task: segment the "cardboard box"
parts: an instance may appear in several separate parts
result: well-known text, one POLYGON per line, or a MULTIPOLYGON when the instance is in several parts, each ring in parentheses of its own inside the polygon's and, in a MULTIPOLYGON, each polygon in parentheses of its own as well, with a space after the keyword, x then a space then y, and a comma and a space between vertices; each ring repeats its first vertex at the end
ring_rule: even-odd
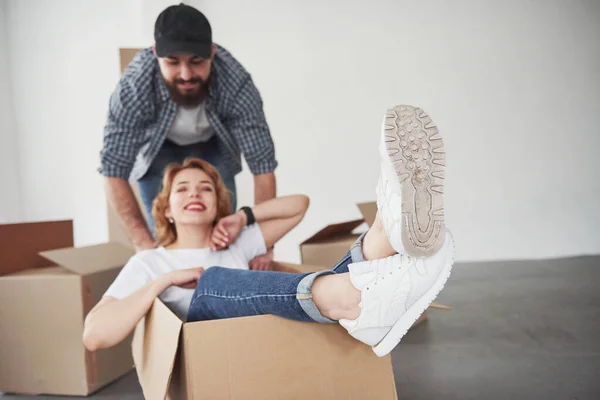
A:
POLYGON ((84 317, 99 300, 120 269, 133 253, 129 248, 114 243, 78 248, 73 248, 73 227, 71 221, 46 222, 0 225, 0 329, 0 392, 15 393, 67 395, 88 395, 134 368, 129 339, 112 349, 93 353, 86 350, 82 342, 84 317))
MULTIPOLYGON (((375 220, 377 213, 377 207, 376 202, 366 202, 357 204, 363 218, 345 222, 327 225, 316 233, 300 244, 301 262, 306 264, 323 266, 323 269, 333 268, 338 261, 348 252, 351 246, 359 237, 361 233, 354 232, 357 228, 364 224, 370 227, 375 220)), ((428 316, 427 310, 413 325, 413 327, 427 320, 428 316)), ((434 302, 430 306, 430 308, 442 309, 449 310, 448 306, 434 302)))
MULTIPOLYGON (((390 355, 380 358, 375 355, 370 347, 354 339, 340 325, 299 322, 270 315, 184 323, 157 298, 147 316, 137 325, 132 346, 138 377, 146 399, 192 399, 231 400, 332 399, 381 400, 397 398, 390 355)), ((286 272, 308 272, 320 270, 320 267, 275 263, 273 269, 286 272)))
POLYGON ((323 266, 327 268, 332 268, 349 250, 352 244, 357 240, 360 235, 359 233, 354 233, 354 230, 365 223, 370 227, 374 221, 377 213, 377 207, 375 202, 358 203, 357 205, 363 217, 364 218, 351 221, 327 225, 309 238, 300 244, 301 259, 301 263, 306 264, 323 266))
POLYGON ((397 399, 390 356, 378 358, 369 347, 353 339, 338 325, 325 325, 297 322, 271 316, 260 316, 183 324, 158 301, 145 323, 145 329, 161 334, 145 334, 148 344, 141 342, 135 347, 138 375, 146 399, 163 399, 166 392, 169 399, 279 400, 284 399, 397 399), (151 349, 149 353, 143 352, 144 348, 151 349))

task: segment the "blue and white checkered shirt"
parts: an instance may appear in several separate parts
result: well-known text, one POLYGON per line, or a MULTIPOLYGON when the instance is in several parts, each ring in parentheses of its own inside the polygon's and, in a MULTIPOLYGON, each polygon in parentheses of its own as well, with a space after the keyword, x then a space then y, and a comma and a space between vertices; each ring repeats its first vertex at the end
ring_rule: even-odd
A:
MULTIPOLYGON (((100 174, 109 177, 118 177, 133 181, 143 176, 159 151, 175 118, 177 108, 162 80, 158 63, 150 47, 139 52, 126 69, 110 99, 109 112, 104 134, 104 145, 100 155, 101 159, 100 174)), ((205 103, 207 118, 218 138, 230 172, 237 175, 242 169, 241 156, 242 152, 251 172, 255 175, 274 171, 277 166, 274 146, 263 110, 262 99, 249 74, 231 54, 220 46, 216 46, 207 97, 205 103)))

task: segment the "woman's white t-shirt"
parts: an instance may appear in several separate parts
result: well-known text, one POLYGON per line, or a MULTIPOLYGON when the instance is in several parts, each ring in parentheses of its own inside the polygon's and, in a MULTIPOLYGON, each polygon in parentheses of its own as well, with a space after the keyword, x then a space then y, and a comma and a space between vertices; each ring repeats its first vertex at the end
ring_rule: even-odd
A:
MULTIPOLYGON (((248 269, 250 261, 257 256, 266 253, 265 242, 258 224, 253 224, 243 229, 235 242, 226 249, 216 252, 209 248, 199 249, 166 249, 162 247, 140 252, 134 255, 123 268, 104 295, 120 299, 125 298, 159 276, 174 270, 202 267, 206 269, 214 266, 218 266, 237 269, 248 269)), ((185 321, 187 317, 188 310, 194 290, 171 286, 160 295, 160 299, 178 316, 185 321)))

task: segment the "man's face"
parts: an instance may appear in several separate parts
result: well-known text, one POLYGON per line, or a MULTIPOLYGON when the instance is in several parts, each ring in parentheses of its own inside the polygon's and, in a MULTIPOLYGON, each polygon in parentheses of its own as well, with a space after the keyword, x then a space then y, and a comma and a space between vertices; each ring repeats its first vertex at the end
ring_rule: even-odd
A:
POLYGON ((212 58, 206 59, 190 54, 178 54, 168 57, 158 58, 159 65, 164 82, 170 93, 172 98, 175 103, 182 106, 193 107, 201 103, 206 93, 208 85, 208 80, 211 72, 212 58))

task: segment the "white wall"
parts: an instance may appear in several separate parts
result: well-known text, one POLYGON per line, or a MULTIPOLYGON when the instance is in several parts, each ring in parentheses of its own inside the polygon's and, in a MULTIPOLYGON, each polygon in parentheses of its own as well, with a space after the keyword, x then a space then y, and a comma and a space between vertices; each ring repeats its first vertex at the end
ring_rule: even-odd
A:
POLYGON ((99 163, 99 152, 109 96, 120 74, 118 48, 136 41, 137 32, 136 17, 140 1, 123 2, 118 0, 88 2, 65 0, 49 2, 42 0, 8 1, 7 26, 9 34, 9 62, 12 74, 20 154, 20 180, 22 184, 22 206, 23 218, 29 221, 73 218, 77 245, 106 241, 107 236, 106 211, 102 181, 96 170, 99 163))
POLYGON ((20 221, 19 191, 18 170, 18 157, 17 136, 12 99, 12 87, 10 77, 10 72, 6 56, 8 43, 6 21, 6 4, 0 0, 0 223, 7 223, 20 221))
MULTIPOLYGON (((418 104, 431 114, 445 136, 448 159, 446 217, 457 241, 460 260, 532 258, 600 252, 600 213, 597 206, 600 190, 598 150, 600 145, 600 48, 595 41, 600 35, 600 4, 596 1, 426 1, 327 1, 249 1, 187 1, 205 11, 213 25, 215 41, 232 51, 251 72, 263 96, 280 163, 277 173, 280 193, 302 192, 312 196, 311 208, 304 222, 276 248, 277 259, 298 261, 297 244, 325 224, 359 217, 355 202, 373 200, 378 168, 377 149, 378 130, 385 108, 398 103, 418 104)), ((32 219, 75 217, 78 245, 106 240, 106 216, 101 180, 96 171, 108 98, 118 78, 118 47, 147 45, 152 42, 152 26, 157 13, 172 2, 144 1, 8 0, 9 66, 12 72, 20 155, 23 218, 32 219)), ((238 177, 240 204, 252 202, 252 185, 248 171, 238 177)))

